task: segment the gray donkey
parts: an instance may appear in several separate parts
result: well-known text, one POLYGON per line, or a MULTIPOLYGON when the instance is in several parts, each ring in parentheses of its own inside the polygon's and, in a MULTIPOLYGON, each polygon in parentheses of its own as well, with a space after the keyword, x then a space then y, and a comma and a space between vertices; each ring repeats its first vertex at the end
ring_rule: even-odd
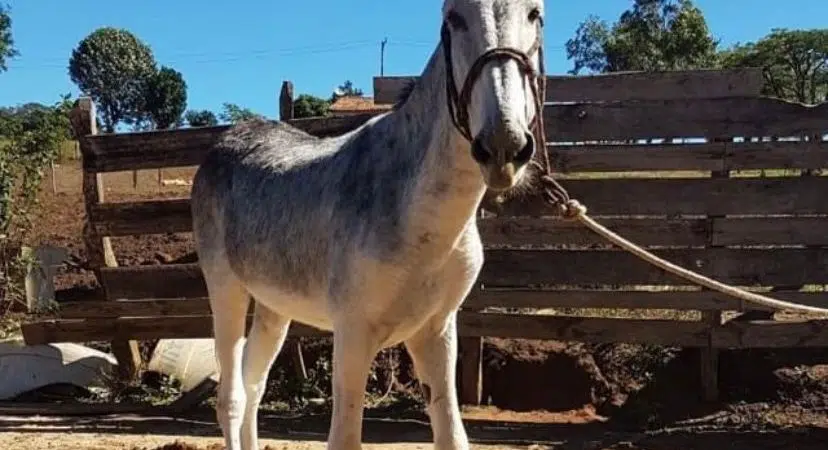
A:
POLYGON ((327 448, 351 450, 361 449, 364 391, 370 364, 380 349, 403 342, 412 359, 426 399, 436 449, 469 449, 454 386, 457 349, 457 311, 474 284, 483 263, 483 249, 476 222, 476 211, 488 188, 496 193, 511 190, 531 177, 530 163, 539 145, 537 131, 542 101, 538 87, 543 78, 542 48, 543 0, 444 0, 441 41, 405 100, 351 132, 332 138, 317 138, 282 123, 251 121, 232 127, 210 151, 196 174, 192 190, 193 227, 200 263, 209 293, 220 376, 216 412, 227 450, 258 449, 257 413, 270 366, 282 346, 292 320, 333 332, 333 409, 327 448), (251 297, 255 306, 253 325, 245 342, 245 322, 251 297))

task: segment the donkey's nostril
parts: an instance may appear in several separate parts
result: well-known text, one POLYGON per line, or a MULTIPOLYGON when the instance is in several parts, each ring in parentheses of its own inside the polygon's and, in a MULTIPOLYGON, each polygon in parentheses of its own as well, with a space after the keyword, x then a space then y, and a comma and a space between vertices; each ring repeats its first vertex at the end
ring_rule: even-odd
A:
POLYGON ((489 162, 492 158, 492 154, 483 144, 480 138, 478 138, 473 141, 472 148, 472 156, 477 162, 481 164, 485 164, 489 162))
POLYGON ((530 133, 525 133, 526 140, 526 144, 515 154, 513 158, 513 162, 520 164, 524 164, 530 161, 535 151, 535 141, 534 136, 530 133))

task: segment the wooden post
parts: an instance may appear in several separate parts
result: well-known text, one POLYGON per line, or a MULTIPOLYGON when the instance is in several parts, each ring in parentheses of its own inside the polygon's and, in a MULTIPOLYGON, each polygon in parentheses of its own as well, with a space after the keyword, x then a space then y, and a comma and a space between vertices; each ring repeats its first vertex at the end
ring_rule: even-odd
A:
MULTIPOLYGON (((700 379, 701 383, 703 400, 707 402, 715 402, 719 400, 719 350, 713 347, 713 338, 714 330, 722 325, 722 311, 711 311, 707 310, 702 312, 702 316, 701 320, 709 327, 707 346, 700 349, 700 379)), ((730 173, 728 169, 723 171, 715 171, 711 173, 711 178, 730 178, 730 173)), ((714 138, 710 141, 717 142, 732 142, 732 138, 714 138)), ((711 226, 714 220, 723 216, 708 216, 708 220, 711 226)), ((714 247, 712 240, 712 232, 710 236, 711 241, 707 242, 709 247, 714 247)))
POLYGON ((459 339, 459 395, 459 400, 461 405, 467 405, 476 406, 481 404, 482 396, 482 357, 483 341, 482 337, 465 337, 459 339))
POLYGON ((51 161, 50 163, 51 181, 53 195, 57 193, 56 170, 55 165, 53 161, 51 161))
MULTIPOLYGON (((459 339, 458 344, 458 365, 459 401, 461 405, 479 406, 482 401, 482 371, 483 337, 464 337, 459 339)), ((483 208, 479 208, 477 213, 478 215, 478 220, 483 219, 485 212, 483 208)), ((480 284, 476 284, 475 289, 481 289, 480 284)))
POLYGON ((279 101, 280 111, 280 121, 286 121, 294 118, 293 104, 294 100, 294 88, 292 82, 288 81, 284 81, 282 85, 279 101))
MULTIPOLYGON (((98 235, 92 227, 88 218, 92 207, 105 201, 104 187, 102 174, 89 169, 84 169, 82 186, 87 219, 84 224, 83 237, 90 265, 100 283, 100 267, 117 267, 117 261, 109 237, 98 235)), ((84 136, 97 134, 97 126, 95 118, 95 107, 90 98, 80 98, 72 112, 71 117, 72 126, 80 144, 82 158, 88 157, 88 150, 84 136)), ((112 350, 118 362, 120 375, 128 380, 135 377, 141 362, 137 341, 116 340, 111 342, 112 350)))

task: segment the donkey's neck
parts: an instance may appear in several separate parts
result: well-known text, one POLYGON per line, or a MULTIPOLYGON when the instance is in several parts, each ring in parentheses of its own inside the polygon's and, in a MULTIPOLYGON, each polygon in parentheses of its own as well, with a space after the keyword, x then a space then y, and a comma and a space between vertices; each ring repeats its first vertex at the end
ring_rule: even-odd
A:
POLYGON ((397 151, 418 153, 421 160, 420 170, 410 181, 407 221, 409 244, 418 249, 423 256, 451 251, 468 225, 474 222, 478 206, 486 190, 480 170, 470 155, 470 144, 454 127, 448 110, 447 101, 444 57, 439 46, 433 54, 420 78, 403 104, 386 118, 387 129, 390 139, 401 144, 397 151))

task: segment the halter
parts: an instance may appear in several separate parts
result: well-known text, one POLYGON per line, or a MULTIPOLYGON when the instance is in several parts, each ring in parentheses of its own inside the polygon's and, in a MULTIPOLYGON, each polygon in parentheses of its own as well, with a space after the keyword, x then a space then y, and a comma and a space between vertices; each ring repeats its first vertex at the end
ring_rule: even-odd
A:
POLYGON ((488 50, 479 56, 472 65, 462 86, 462 91, 458 94, 454 77, 452 53, 451 48, 451 35, 448 22, 444 21, 441 30, 441 41, 445 58, 447 100, 449 112, 453 123, 462 136, 470 142, 474 141, 470 129, 468 112, 472 90, 485 65, 494 60, 511 59, 516 62, 523 75, 530 78, 530 85, 535 101, 535 115, 530 125, 536 142, 536 147, 540 149, 544 156, 546 173, 551 173, 551 166, 545 150, 545 135, 542 118, 546 87, 546 79, 542 39, 543 23, 542 19, 538 19, 537 34, 536 40, 526 53, 510 47, 496 47, 488 50), (538 52, 539 66, 538 72, 533 68, 529 56, 538 52))

